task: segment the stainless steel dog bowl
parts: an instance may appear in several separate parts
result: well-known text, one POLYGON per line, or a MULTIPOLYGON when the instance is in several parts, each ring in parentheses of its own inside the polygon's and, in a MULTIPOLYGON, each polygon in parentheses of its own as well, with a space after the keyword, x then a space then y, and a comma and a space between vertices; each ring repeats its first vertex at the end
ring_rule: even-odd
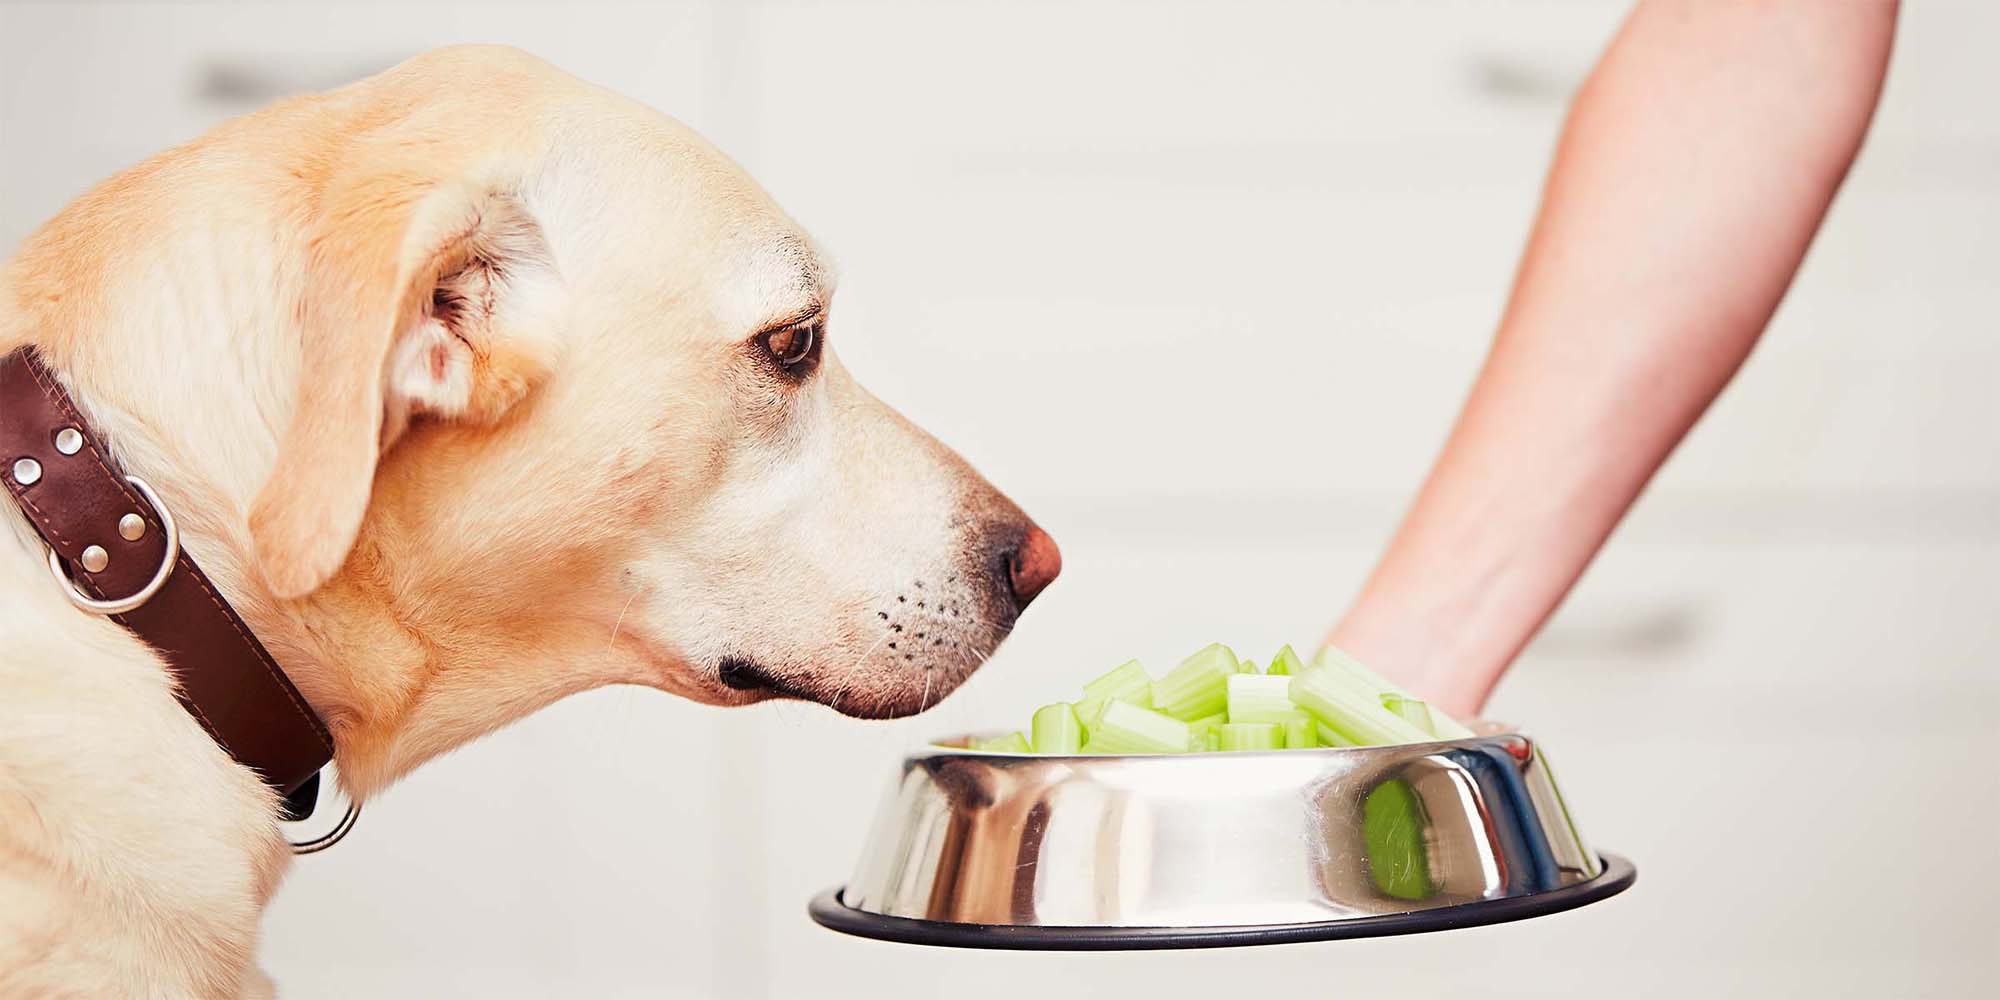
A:
POLYGON ((1169 756, 1035 756, 934 748, 908 755, 876 821, 851 882, 812 901, 811 917, 833 930, 886 940, 967 947, 1050 949, 1170 948, 1290 942, 1420 932, 1506 921, 1568 909, 1617 894, 1636 877, 1631 863, 1586 847, 1540 749, 1526 736, 1511 733, 1405 746, 1169 756))

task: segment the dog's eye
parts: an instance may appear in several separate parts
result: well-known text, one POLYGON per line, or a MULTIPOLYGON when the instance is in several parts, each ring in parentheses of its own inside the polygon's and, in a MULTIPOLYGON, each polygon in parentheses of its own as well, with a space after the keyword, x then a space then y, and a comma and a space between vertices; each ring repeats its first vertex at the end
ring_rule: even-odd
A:
POLYGON ((789 374, 802 375, 809 370, 812 362, 817 358, 820 339, 820 321, 816 319, 763 334, 763 344, 771 360, 780 368, 789 374))

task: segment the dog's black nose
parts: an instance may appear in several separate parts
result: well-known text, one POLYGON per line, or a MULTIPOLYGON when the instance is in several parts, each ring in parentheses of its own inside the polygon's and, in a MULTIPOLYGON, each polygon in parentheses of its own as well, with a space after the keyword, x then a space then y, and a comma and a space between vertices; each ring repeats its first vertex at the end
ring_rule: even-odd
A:
POLYGON ((1007 555, 1006 566, 1010 588, 1018 608, 1024 608, 1057 577, 1061 569, 1061 554, 1053 539, 1039 527, 1031 524, 1018 547, 1007 555))

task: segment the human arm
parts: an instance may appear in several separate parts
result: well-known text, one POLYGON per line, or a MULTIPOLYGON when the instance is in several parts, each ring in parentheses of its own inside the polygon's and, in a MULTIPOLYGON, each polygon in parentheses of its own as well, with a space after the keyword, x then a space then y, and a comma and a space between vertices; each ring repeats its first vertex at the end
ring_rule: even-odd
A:
POLYGON ((1328 639, 1456 714, 1475 715, 1506 668, 1557 606, 1653 474, 1741 365, 1775 311, 1861 144, 1886 71, 1898 5, 1890 0, 1645 0, 1637 5, 1573 102, 1509 302, 1482 371, 1423 487, 1360 594, 1328 639))

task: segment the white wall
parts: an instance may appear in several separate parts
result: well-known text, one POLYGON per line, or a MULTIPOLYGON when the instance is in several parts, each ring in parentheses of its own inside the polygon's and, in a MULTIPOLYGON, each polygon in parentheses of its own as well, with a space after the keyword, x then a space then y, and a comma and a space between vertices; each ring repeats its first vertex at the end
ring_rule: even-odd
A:
POLYGON ((1160 662, 1217 637, 1256 651, 1317 637, 1355 587, 1442 434, 1496 318, 1567 95, 1626 6, 1591 2, 1002 4, 864 2, 786 5, 717 2, 673 5, 0 5, 0 245, 9 245, 93 180, 254 104, 262 91, 328 85, 445 41, 510 41, 683 117, 740 158, 843 262, 835 342, 861 379, 967 454, 1059 538, 1069 568, 969 688, 923 719, 865 726, 804 705, 719 713, 633 689, 581 696, 426 768, 372 804, 349 843, 300 864, 269 919, 264 961, 291 997, 420 996, 1006 997, 1321 991, 1343 995, 1970 996, 1997 971, 2000 793, 1977 748, 2000 701, 2000 420, 1991 387, 2000 363, 1992 290, 2000 270, 2000 66, 1989 56, 2000 10, 1973 0, 1908 5, 1890 86, 1869 148, 1765 344, 1503 690, 1492 711, 1545 737, 1593 841, 1638 860, 1640 884, 1615 902, 1545 920, 1439 936, 1214 953, 1064 956, 946 952, 842 939, 807 922, 805 899, 844 877, 896 753, 940 731, 1007 720, 1130 654, 1160 662))

